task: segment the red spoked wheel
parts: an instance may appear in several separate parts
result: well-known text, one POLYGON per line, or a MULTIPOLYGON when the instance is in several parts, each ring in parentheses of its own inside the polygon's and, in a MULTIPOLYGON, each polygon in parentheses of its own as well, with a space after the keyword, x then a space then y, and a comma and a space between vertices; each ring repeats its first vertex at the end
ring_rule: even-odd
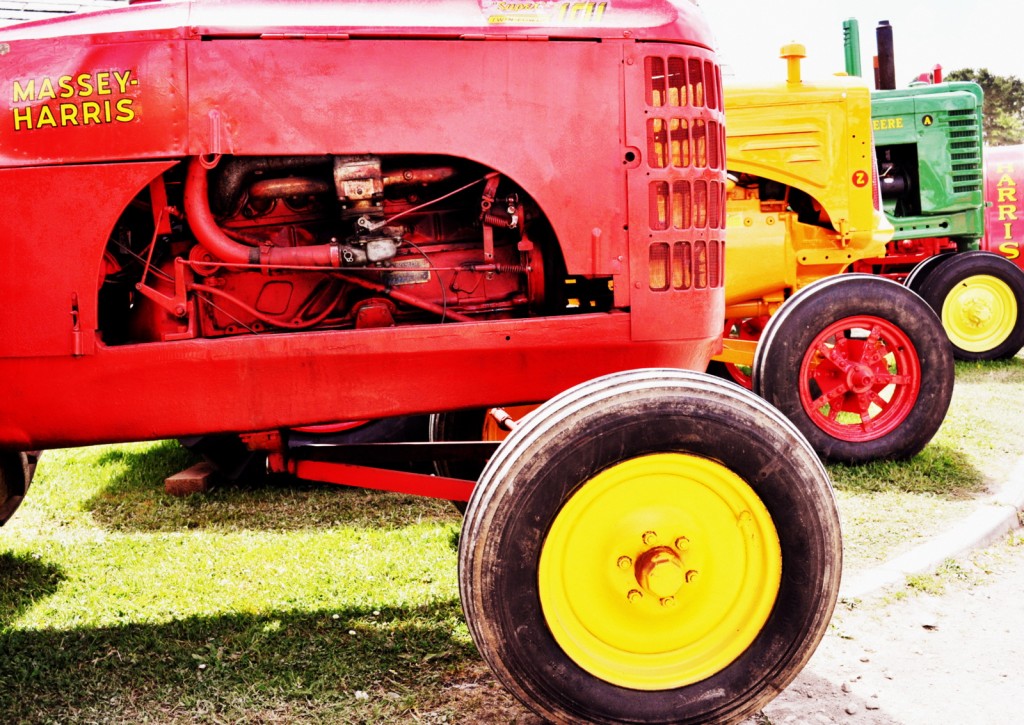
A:
POLYGON ((846 274, 820 280, 794 294, 766 324, 752 367, 753 390, 789 417, 823 458, 846 463, 861 463, 873 460, 907 458, 919 452, 939 430, 952 396, 954 369, 952 351, 938 317, 921 297, 896 282, 872 275, 846 274))
POLYGON ((887 320, 872 316, 855 316, 837 321, 820 332, 809 347, 800 368, 800 399, 806 412, 822 430, 837 438, 849 441, 871 441, 891 433, 908 417, 916 405, 921 385, 922 371, 916 349, 906 332, 887 320))

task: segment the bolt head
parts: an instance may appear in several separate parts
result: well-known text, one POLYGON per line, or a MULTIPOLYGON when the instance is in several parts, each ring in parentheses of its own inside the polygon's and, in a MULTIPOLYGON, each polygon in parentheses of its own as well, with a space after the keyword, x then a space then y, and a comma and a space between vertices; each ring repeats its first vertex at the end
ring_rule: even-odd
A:
POLYGON ((696 578, 699 573, 695 570, 688 570, 685 575, 685 581, 688 583, 692 583, 696 578))
POLYGON ((617 566, 621 569, 625 570, 631 568, 633 563, 630 557, 626 556, 620 556, 617 561, 617 566))
POLYGON ((667 596, 669 597, 664 597, 660 599, 660 606, 670 608, 675 606, 676 604, 675 598, 671 596, 667 596))
POLYGON ((685 551, 689 549, 690 543, 689 539, 685 536, 681 536, 676 539, 674 543, 676 549, 680 551, 685 551))
POLYGON ((639 590, 634 589, 629 591, 627 595, 627 598, 630 603, 638 603, 642 599, 643 595, 639 590))
POLYGON ((657 542, 658 538, 656 532, 652 531, 646 531, 642 536, 642 540, 644 544, 649 546, 653 545, 657 542))

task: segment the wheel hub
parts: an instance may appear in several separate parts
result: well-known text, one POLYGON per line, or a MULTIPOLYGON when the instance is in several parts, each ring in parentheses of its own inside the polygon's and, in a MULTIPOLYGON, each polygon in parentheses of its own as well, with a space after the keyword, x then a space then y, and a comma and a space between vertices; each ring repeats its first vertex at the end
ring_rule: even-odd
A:
POLYGON ((815 425, 829 435, 844 441, 864 442, 881 438, 899 427, 914 409, 921 383, 922 373, 916 350, 907 333, 895 324, 881 317, 858 315, 840 319, 824 328, 811 342, 802 360, 799 375, 801 404, 815 425))
POLYGON ((678 593, 685 581, 685 574, 682 561, 678 554, 671 548, 666 546, 657 546, 643 552, 637 559, 634 571, 636 580, 641 589, 661 600, 666 598, 673 597, 678 593))
POLYGON ((869 392, 873 388, 875 381, 875 371, 869 364, 859 363, 851 366, 846 375, 846 382, 850 390, 856 394, 861 394, 869 392))
POLYGON ((950 290, 942 304, 941 318, 951 341, 959 348, 968 352, 979 353, 994 350, 1012 335, 1018 322, 1018 307, 1013 289, 1004 280, 988 275, 972 275, 950 290))
POLYGON ((988 323, 991 319, 993 315, 991 301, 978 294, 974 294, 963 301, 962 313, 967 322, 971 325, 976 327, 980 327, 988 323))

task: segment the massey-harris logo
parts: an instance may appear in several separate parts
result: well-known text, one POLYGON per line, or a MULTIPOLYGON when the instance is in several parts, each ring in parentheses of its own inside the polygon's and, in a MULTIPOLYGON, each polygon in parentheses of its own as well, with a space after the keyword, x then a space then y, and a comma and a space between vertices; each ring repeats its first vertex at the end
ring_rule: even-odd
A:
POLYGON ((49 128, 61 128, 131 122, 137 117, 136 100, 139 82, 132 70, 111 70, 38 78, 15 79, 11 86, 11 120, 15 132, 31 131, 49 128))
MULTIPOLYGON (((1015 168, 1013 163, 997 163, 995 172, 1000 176, 996 184, 997 200, 992 200, 997 212, 997 222, 1000 226, 998 233, 1003 241, 998 246, 1000 253, 1012 260, 1017 259, 1020 255, 1020 239, 1013 240, 1015 223, 1020 220, 1020 202, 1018 198, 1018 188, 1013 176, 1015 168)), ((996 236, 995 231, 990 227, 991 238, 996 236)), ((993 244, 995 239, 989 239, 993 244)))
POLYGON ((556 2, 549 0, 540 0, 524 2, 515 2, 500 0, 485 0, 482 5, 488 23, 493 25, 516 24, 545 25, 586 24, 601 22, 610 2, 556 2))

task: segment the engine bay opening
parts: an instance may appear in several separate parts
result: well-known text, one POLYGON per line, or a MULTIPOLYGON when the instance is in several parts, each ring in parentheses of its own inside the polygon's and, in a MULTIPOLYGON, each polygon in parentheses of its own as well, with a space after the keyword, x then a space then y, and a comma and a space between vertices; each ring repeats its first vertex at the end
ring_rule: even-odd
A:
POLYGON ((121 215, 105 250, 99 305, 99 332, 105 345, 118 345, 189 338, 455 322, 607 310, 612 300, 610 279, 568 278, 556 237, 538 204, 512 180, 479 164, 451 157, 354 155, 305 157, 230 157, 192 159, 154 180, 121 215))

